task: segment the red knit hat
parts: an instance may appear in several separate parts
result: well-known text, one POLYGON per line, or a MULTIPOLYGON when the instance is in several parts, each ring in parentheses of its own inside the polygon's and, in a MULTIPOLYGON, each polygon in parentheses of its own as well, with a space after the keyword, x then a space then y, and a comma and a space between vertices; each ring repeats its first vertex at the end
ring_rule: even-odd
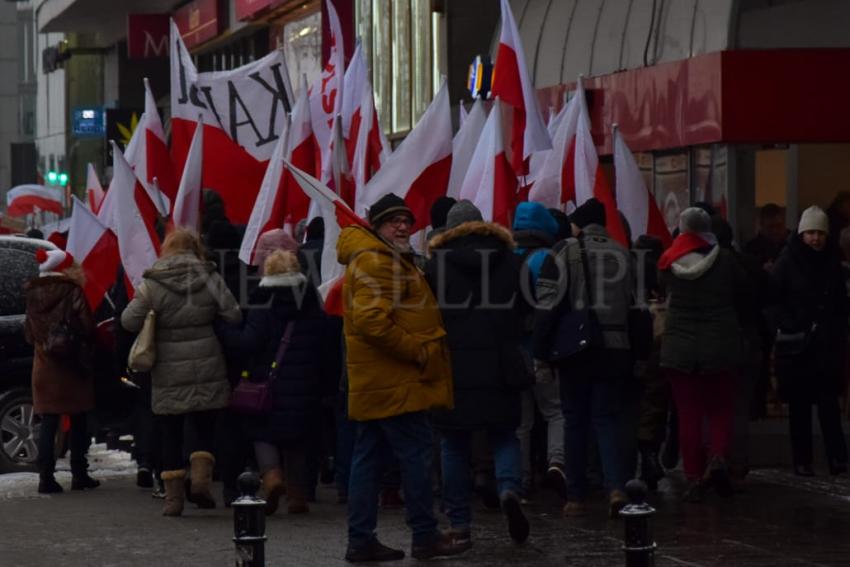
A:
POLYGON ((61 272, 73 265, 74 259, 70 253, 62 250, 47 250, 39 248, 36 252, 35 258, 39 264, 39 269, 40 273, 53 272, 61 272))

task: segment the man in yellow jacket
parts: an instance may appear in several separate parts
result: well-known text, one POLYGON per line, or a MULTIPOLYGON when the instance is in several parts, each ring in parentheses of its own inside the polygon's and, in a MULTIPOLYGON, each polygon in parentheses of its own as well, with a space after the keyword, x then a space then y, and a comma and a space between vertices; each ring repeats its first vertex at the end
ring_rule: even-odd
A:
POLYGON ((379 469, 382 463, 382 448, 389 446, 400 464, 408 523, 413 532, 412 556, 419 559, 458 554, 466 549, 438 531, 433 509, 431 482, 432 433, 427 411, 434 408, 451 408, 453 404, 451 369, 439 307, 426 281, 414 262, 409 238, 415 217, 403 200, 389 193, 368 210, 372 230, 357 226, 347 227, 340 235, 337 246, 339 262, 346 266, 344 285, 344 322, 349 390, 349 418, 358 423, 349 481, 348 547, 345 560, 352 562, 404 559, 404 552, 383 546, 376 538, 379 469))

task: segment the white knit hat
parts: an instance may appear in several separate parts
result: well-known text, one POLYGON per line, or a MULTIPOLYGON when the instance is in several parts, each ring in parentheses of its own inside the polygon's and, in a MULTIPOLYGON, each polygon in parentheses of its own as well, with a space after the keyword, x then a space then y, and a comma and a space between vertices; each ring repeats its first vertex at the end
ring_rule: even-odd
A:
POLYGON ((36 259, 39 263, 39 273, 54 272, 61 272, 73 265, 74 259, 72 255, 62 250, 52 250, 38 249, 36 253, 36 259))
POLYGON ((808 231, 819 231, 825 233, 829 233, 829 220, 826 213, 819 206, 812 206, 803 211, 798 226, 798 234, 808 231))

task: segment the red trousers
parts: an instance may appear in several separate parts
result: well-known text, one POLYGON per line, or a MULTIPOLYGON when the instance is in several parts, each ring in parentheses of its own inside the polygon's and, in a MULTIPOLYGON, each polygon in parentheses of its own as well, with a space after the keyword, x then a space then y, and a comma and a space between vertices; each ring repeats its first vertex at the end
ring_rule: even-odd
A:
POLYGON ((670 369, 666 369, 670 380, 679 421, 680 448, 685 474, 688 480, 695 481, 703 477, 705 472, 708 458, 720 457, 726 461, 733 435, 734 417, 735 375, 731 372, 724 372, 709 374, 694 374, 670 369), (706 422, 708 426, 708 456, 706 452, 703 428, 706 422))

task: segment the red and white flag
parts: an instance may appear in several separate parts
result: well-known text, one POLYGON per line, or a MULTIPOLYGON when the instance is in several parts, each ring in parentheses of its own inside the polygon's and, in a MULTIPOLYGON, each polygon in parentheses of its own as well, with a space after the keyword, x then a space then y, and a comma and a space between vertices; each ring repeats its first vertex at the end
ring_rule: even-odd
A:
POLYGON ((321 165, 321 180, 326 183, 330 181, 331 171, 331 148, 333 128, 333 123, 343 112, 344 76, 345 72, 344 53, 344 43, 342 30, 337 12, 333 2, 325 0, 329 22, 330 33, 329 38, 330 47, 328 60, 317 82, 312 85, 310 101, 314 132, 320 148, 322 158, 321 165))
POLYGON ((229 71, 201 73, 197 71, 173 21, 171 27, 171 108, 172 154, 176 171, 182 171, 200 113, 204 124, 204 155, 203 186, 216 191, 222 197, 229 221, 239 224, 247 222, 267 166, 282 130, 286 112, 291 110, 292 92, 283 52, 275 50, 258 60, 229 71))
POLYGON ((72 196, 73 206, 66 250, 77 260, 85 275, 84 291, 89 305, 92 311, 97 310, 107 293, 116 281, 120 260, 117 238, 82 201, 72 196))
POLYGON ((286 135, 281 135, 277 143, 275 151, 268 163, 265 175, 251 213, 240 248, 239 259, 247 265, 256 265, 255 260, 256 247, 261 235, 270 230, 283 228, 286 217, 286 194, 285 175, 283 165, 287 153, 288 127, 284 130, 286 135))
POLYGON ((659 238, 666 249, 672 242, 672 237, 662 215, 655 198, 646 186, 644 178, 640 171, 632 153, 626 144, 616 125, 613 126, 614 149, 614 161, 616 180, 616 194, 618 207, 628 221, 633 239, 645 234, 659 238))
POLYGON ((501 99, 503 103, 513 108, 513 117, 511 135, 511 164, 518 175, 526 174, 528 169, 526 160, 535 152, 544 151, 552 147, 538 104, 534 85, 529 75, 522 43, 512 11, 508 0, 501 0, 501 30, 497 56, 492 79, 492 95, 501 99))
POLYGON ((447 196, 456 199, 460 197, 462 186, 483 130, 487 121, 487 116, 482 99, 477 99, 452 142, 453 150, 453 155, 448 187, 447 196))
POLYGON ((354 205, 356 192, 356 185, 349 164, 346 146, 342 131, 342 120, 335 121, 334 136, 332 143, 331 170, 331 176, 332 188, 350 207, 354 205))
POLYGON ((96 171, 93 165, 90 162, 87 166, 87 173, 86 192, 88 205, 91 211, 95 214, 98 212, 105 196, 105 194, 96 171))
POLYGON ((533 181, 528 200, 541 203, 550 208, 562 208, 563 204, 575 201, 574 165, 575 161, 575 139, 578 121, 579 105, 575 94, 551 123, 553 149, 536 155, 532 160, 533 166, 531 173, 533 181))
POLYGON ((510 228, 516 198, 517 178, 509 163, 504 149, 500 100, 496 98, 474 153, 461 189, 460 198, 470 200, 481 212, 484 220, 501 224, 510 228))
POLYGON ((133 292, 142 281, 144 271, 152 266, 159 256, 160 240, 156 232, 157 210, 147 193, 136 177, 117 145, 113 141, 113 178, 107 194, 114 194, 113 229, 117 237, 121 262, 125 271, 126 278, 133 288, 128 287, 128 294, 132 296, 133 292))
POLYGON ((467 117, 468 117, 468 112, 462 100, 459 104, 459 128, 460 130, 463 126, 467 117))
POLYGON ((45 187, 40 185, 27 184, 17 186, 9 190, 6 195, 7 209, 6 214, 10 216, 23 216, 40 211, 50 212, 62 216, 64 209, 64 194, 62 190, 45 187))
POLYGON ((393 193, 404 199, 413 212, 416 220, 412 233, 425 228, 429 223, 430 208, 437 198, 446 194, 452 161, 452 134, 451 111, 447 84, 445 82, 418 123, 402 143, 390 156, 384 165, 357 195, 355 211, 364 216, 370 206, 383 196, 393 193))
MULTIPOLYGON (((391 147, 379 124, 374 102, 374 96, 367 66, 359 42, 345 75, 342 117, 342 132, 347 144, 351 174, 357 191, 365 185, 388 158, 391 152, 391 147)), ((346 201, 353 206, 354 201, 346 201)))
MULTIPOLYGON (((301 89, 294 107, 292 113, 286 159, 299 169, 318 178, 321 174, 321 154, 318 141, 313 130, 312 110, 310 105, 309 92, 304 78, 301 89)), ((310 206, 310 199, 294 185, 291 175, 287 170, 284 175, 286 185, 285 192, 285 209, 286 223, 294 225, 301 220, 307 218, 310 206)))
POLYGON ((144 78, 145 98, 145 111, 126 149, 125 158, 148 193, 161 215, 167 215, 177 191, 178 181, 168 148, 164 130, 148 80, 144 78))
POLYGON ((196 128, 183 171, 179 187, 174 202, 172 217, 174 227, 183 227, 199 231, 201 218, 202 183, 203 163, 203 140, 204 128, 196 128))

